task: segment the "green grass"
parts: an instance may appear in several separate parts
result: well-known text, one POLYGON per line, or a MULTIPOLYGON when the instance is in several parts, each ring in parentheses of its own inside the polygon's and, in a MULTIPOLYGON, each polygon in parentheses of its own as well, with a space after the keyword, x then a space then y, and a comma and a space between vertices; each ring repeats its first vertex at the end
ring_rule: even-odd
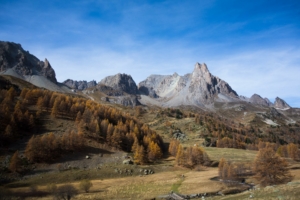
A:
POLYGON ((177 183, 172 184, 171 191, 176 192, 174 193, 179 193, 179 190, 178 190, 182 183, 184 179, 181 178, 181 179, 176 182, 177 183))
POLYGON ((222 148, 210 147, 206 147, 204 148, 211 160, 215 160, 218 161, 222 158, 229 160, 233 162, 239 162, 246 163, 253 162, 257 153, 257 151, 250 150, 246 150, 229 148, 222 148))
POLYGON ((47 173, 42 173, 34 176, 27 179, 13 182, 5 185, 5 187, 12 188, 23 187, 27 187, 33 185, 46 185, 52 183, 57 184, 62 183, 66 183, 79 181, 84 179, 95 180, 100 180, 110 178, 128 177, 124 172, 121 176, 120 174, 115 172, 114 169, 117 168, 121 169, 125 168, 129 169, 133 169, 134 171, 133 175, 135 176, 139 175, 139 173, 137 169, 136 170, 134 165, 127 166, 119 165, 120 166, 104 167, 100 170, 94 169, 86 169, 88 170, 80 169, 72 169, 64 171, 59 172, 47 173))
POLYGON ((215 197, 212 199, 232 200, 240 200, 249 199, 250 195, 252 195, 253 199, 268 200, 274 200, 272 199, 281 200, 298 200, 300 195, 300 182, 293 182, 287 184, 275 186, 268 186, 264 188, 261 188, 258 190, 247 191, 240 194, 224 196, 225 197, 215 197))

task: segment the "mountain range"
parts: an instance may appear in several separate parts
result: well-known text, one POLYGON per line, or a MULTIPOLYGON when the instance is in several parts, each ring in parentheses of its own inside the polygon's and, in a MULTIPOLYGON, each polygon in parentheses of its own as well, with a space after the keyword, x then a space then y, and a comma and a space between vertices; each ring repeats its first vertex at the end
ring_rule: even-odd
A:
POLYGON ((210 73, 206 64, 196 63, 192 72, 185 75, 181 76, 176 73, 172 75, 151 75, 137 85, 130 75, 120 73, 115 75, 106 77, 99 82, 94 81, 78 81, 69 79, 61 83, 57 82, 55 72, 48 60, 41 61, 33 55, 23 49, 21 45, 11 42, 6 42, 0 41, 0 74, 13 76, 31 83, 39 87, 42 87, 54 91, 71 93, 74 92, 80 92, 88 96, 96 91, 101 93, 101 100, 128 106, 135 106, 140 104, 153 105, 164 107, 189 106, 195 106, 207 109, 214 109, 216 103, 247 102, 257 106, 270 107, 285 110, 291 108, 285 101, 277 97, 273 103, 257 94, 252 95, 250 98, 238 95, 227 82, 210 73))

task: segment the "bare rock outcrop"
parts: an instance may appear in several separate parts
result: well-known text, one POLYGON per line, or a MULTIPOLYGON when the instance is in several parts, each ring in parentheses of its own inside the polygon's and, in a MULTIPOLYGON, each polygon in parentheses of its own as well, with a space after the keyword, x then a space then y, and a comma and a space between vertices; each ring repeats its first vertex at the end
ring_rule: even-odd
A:
POLYGON ((0 41, 0 73, 12 75, 16 75, 19 78, 24 78, 26 76, 37 75, 45 77, 54 83, 57 83, 55 72, 51 65, 46 58, 44 62, 40 60, 33 55, 23 49, 21 45, 12 42, 8 42, 0 41), (11 69, 14 72, 10 72, 11 69))
POLYGON ((261 96, 257 94, 253 94, 250 98, 250 102, 257 105, 260 105, 268 107, 269 106, 269 102, 265 99, 261 97, 261 96))
POLYGON ((88 81, 76 81, 75 79, 75 81, 71 79, 67 79, 62 83, 73 89, 82 90, 89 89, 87 88, 95 87, 97 84, 95 80, 87 82, 88 81))
POLYGON ((117 73, 119 74, 117 74, 112 76, 109 76, 101 80, 100 83, 101 84, 108 86, 116 90, 118 90, 126 92, 128 94, 134 95, 138 94, 138 91, 137 86, 135 82, 130 75, 117 73))
POLYGON ((202 64, 196 63, 194 70, 192 73, 180 76, 176 73, 172 75, 151 75, 145 80, 139 83, 139 91, 141 94, 149 96, 153 98, 158 98, 164 105, 169 106, 188 105, 192 105, 203 106, 212 104, 216 101, 226 101, 224 102, 238 101, 239 98, 236 92, 230 87, 228 83, 219 78, 212 75, 207 68, 206 64, 202 64))
POLYGON ((119 94, 115 96, 112 96, 114 95, 103 97, 100 99, 103 101, 108 102, 116 104, 119 104, 125 106, 134 107, 141 104, 140 103, 138 100, 138 97, 135 95, 127 95, 129 94, 123 95, 119 95, 119 94))
MULTIPOLYGON (((189 92, 200 98, 205 104, 212 103, 216 98, 220 94, 225 97, 225 99, 232 98, 238 98, 238 96, 236 92, 232 89, 228 83, 221 79, 212 75, 209 71, 206 64, 202 64, 196 63, 194 70, 191 76, 191 82, 189 88, 189 92)), ((221 97, 222 101, 224 98, 221 97)))
POLYGON ((282 99, 278 97, 277 96, 274 103, 274 107, 278 109, 288 109, 292 107, 290 106, 282 99))
POLYGON ((107 95, 108 96, 102 99, 106 101, 113 103, 120 104, 120 105, 133 107, 141 104, 138 100, 138 90, 136 84, 130 75, 124 74, 120 74, 120 73, 115 75, 106 77, 99 82, 96 87, 98 90, 107 95))
POLYGON ((268 105, 269 107, 270 105, 270 107, 274 105, 268 98, 264 98, 268 105))

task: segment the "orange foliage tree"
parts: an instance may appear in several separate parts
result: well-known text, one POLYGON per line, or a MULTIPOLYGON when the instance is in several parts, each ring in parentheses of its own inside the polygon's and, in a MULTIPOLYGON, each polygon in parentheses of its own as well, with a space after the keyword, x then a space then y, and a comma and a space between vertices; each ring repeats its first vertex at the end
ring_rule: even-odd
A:
POLYGON ((289 171, 287 162, 282 158, 277 155, 271 148, 262 148, 264 149, 260 149, 258 153, 254 162, 253 169, 253 170, 256 175, 256 179, 263 185, 268 185, 284 183, 289 181, 293 178, 292 177, 289 171))

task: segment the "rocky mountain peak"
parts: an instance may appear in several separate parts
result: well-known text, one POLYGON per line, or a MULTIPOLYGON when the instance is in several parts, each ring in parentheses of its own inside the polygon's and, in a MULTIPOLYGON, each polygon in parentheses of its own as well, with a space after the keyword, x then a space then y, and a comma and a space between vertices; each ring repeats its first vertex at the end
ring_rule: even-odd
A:
POLYGON ((218 101, 234 101, 234 99, 238 99, 237 93, 229 86, 229 84, 219 78, 212 75, 209 71, 206 64, 196 63, 193 71, 191 74, 187 74, 183 76, 179 76, 176 72, 172 75, 160 76, 162 75, 154 75, 149 77, 145 80, 139 83, 139 89, 141 93, 147 95, 151 97, 159 97, 161 101, 166 101, 165 105, 171 106, 184 105, 192 105, 203 106, 212 104, 215 100, 218 101))
POLYGON ((261 96, 257 94, 253 94, 250 98, 250 102, 254 104, 265 106, 269 106, 269 103, 265 100, 267 99, 262 98, 261 96))
POLYGON ((52 68, 48 60, 47 59, 46 57, 44 63, 44 68, 48 69, 46 68, 52 68))
POLYGON ((204 86, 206 83, 210 84, 214 84, 212 83, 213 79, 212 76, 208 69, 206 64, 205 63, 201 64, 196 62, 194 70, 192 74, 192 81, 198 82, 200 81, 201 83, 199 84, 204 86))
POLYGON ((25 79, 29 76, 36 75, 43 76, 55 83, 57 83, 55 72, 46 58, 45 62, 41 61, 33 55, 23 49, 21 45, 12 42, 8 42, 0 41, 0 73, 5 74, 16 76, 25 79))
POLYGON ((179 75, 175 72, 173 75, 173 77, 178 77, 179 75))
POLYGON ((44 65, 43 69, 42 67, 42 72, 41 70, 42 75, 51 80, 54 82, 56 82, 56 77, 55 79, 56 75, 55 72, 51 65, 49 61, 45 58, 44 65))
POLYGON ((194 72, 200 71, 202 73, 209 73, 209 71, 206 64, 205 63, 201 64, 197 62, 195 65, 194 70, 194 72))
POLYGON ((274 103, 274 107, 278 109, 287 109, 291 108, 284 100, 278 97, 277 96, 274 103))
POLYGON ((101 80, 100 83, 110 87, 116 90, 120 90, 125 92, 129 94, 136 95, 138 91, 137 86, 135 82, 130 75, 117 73, 119 74, 117 74, 112 76, 109 76, 101 80))

